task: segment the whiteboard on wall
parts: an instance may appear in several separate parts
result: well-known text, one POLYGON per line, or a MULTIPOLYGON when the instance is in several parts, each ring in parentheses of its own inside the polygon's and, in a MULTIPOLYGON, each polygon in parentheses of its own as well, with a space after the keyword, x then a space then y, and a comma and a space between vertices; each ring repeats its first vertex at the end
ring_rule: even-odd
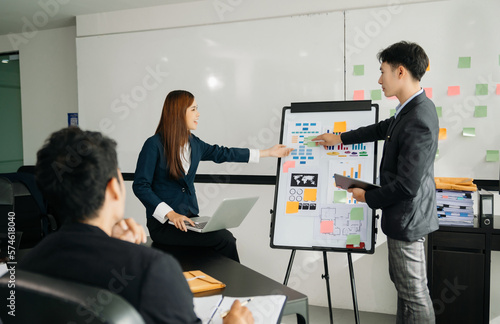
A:
MULTIPOLYGON (((167 92, 178 89, 184 89, 194 93, 201 114, 198 129, 193 133, 208 143, 234 147, 267 148, 279 142, 281 108, 293 101, 342 100, 344 90, 343 13, 330 13, 171 29, 77 38, 78 97, 81 128, 101 131, 117 141, 119 163, 123 172, 134 172, 138 154, 145 140, 154 134, 167 92)), ((264 159, 258 164, 245 165, 201 163, 197 173, 213 173, 275 175, 276 159, 264 159)))
POLYGON ((439 140, 438 153, 435 164, 435 176, 468 177, 479 179, 499 179, 499 162, 486 162, 487 150, 500 150, 500 85, 500 43, 498 39, 500 2, 491 0, 471 1, 458 0, 428 3, 392 6, 350 11, 346 11, 346 100, 353 100, 355 93, 363 99, 371 99, 380 105, 380 120, 387 119, 398 103, 397 100, 385 98, 377 82, 380 76, 379 63, 376 56, 379 51, 401 40, 416 42, 423 47, 430 59, 430 70, 423 76, 421 84, 431 98, 442 114, 439 120, 440 128, 446 129, 446 139, 439 140), (476 106, 486 106, 487 117, 475 117, 476 106), (477 84, 485 84, 487 92, 484 96, 475 92, 477 84), (461 88, 459 95, 448 95, 449 87, 457 87, 461 88), (470 128, 475 129, 475 136, 464 136, 464 127, 466 135, 472 135, 470 128))
POLYGON ((356 129, 364 125, 376 123, 378 119, 378 107, 370 102, 339 101, 339 102, 293 104, 283 109, 281 136, 283 143, 295 149, 290 156, 280 159, 278 166, 276 191, 271 226, 271 247, 275 248, 336 251, 364 253, 373 253, 375 246, 375 231, 376 225, 375 212, 367 204, 356 201, 349 192, 336 187, 334 173, 371 183, 375 183, 376 158, 377 152, 376 143, 371 142, 348 145, 341 144, 329 147, 318 146, 312 139, 323 133, 339 133, 356 129))

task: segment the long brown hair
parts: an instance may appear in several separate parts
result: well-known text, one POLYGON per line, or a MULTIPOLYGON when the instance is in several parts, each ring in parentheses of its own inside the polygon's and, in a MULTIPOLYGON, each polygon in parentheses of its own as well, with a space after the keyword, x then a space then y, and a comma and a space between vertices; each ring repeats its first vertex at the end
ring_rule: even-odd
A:
POLYGON ((185 170, 182 165, 180 153, 181 149, 189 140, 190 133, 186 123, 186 109, 191 106, 194 100, 194 96, 190 92, 183 90, 176 90, 170 92, 167 96, 164 103, 161 117, 157 128, 155 134, 160 134, 164 149, 167 164, 169 168, 169 175, 175 179, 183 178, 185 170))

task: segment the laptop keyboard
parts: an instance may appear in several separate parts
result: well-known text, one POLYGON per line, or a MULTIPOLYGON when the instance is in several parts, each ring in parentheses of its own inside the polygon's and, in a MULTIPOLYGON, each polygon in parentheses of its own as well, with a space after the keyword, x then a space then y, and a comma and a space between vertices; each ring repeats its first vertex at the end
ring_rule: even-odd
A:
POLYGON ((202 222, 204 223, 199 223, 195 224, 195 225, 194 227, 198 229, 203 229, 206 225, 208 222, 202 222))

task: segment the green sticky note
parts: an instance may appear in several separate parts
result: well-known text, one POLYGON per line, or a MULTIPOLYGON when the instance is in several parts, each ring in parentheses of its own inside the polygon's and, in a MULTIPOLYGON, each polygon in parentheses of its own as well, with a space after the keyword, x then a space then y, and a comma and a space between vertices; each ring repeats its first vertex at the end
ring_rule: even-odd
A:
POLYGON ((396 112, 396 109, 390 109, 390 117, 394 116, 396 112))
POLYGON ((438 106, 437 108, 436 106, 436 110, 438 117, 442 117, 442 107, 438 106))
POLYGON ((360 76, 364 75, 364 65, 354 65, 354 69, 353 74, 356 76, 360 76))
POLYGON ((376 90, 371 90, 371 100, 381 100, 382 98, 382 93, 380 89, 376 90))
POLYGON ((436 154, 436 156, 434 157, 438 158, 439 156, 439 149, 437 149, 436 154))
POLYGON ((471 66, 471 57, 459 57, 458 68, 470 68, 471 66))
POLYGON ((476 84, 476 89, 475 94, 478 95, 488 95, 488 84, 476 84))
POLYGON ((499 156, 500 158, 499 151, 500 150, 487 150, 486 157, 486 161, 489 162, 495 162, 499 161, 499 156))
POLYGON ((339 191, 334 191, 334 203, 343 203, 345 204, 347 200, 347 192, 342 190, 337 190, 339 191))
POLYGON ((350 220, 363 220, 364 218, 364 211, 362 207, 355 207, 351 209, 350 214, 350 220))
POLYGON ((463 136, 465 136, 474 137, 475 135, 475 128, 463 128, 463 136))
POLYGON ((308 147, 317 147, 316 142, 312 142, 312 138, 313 139, 317 136, 309 136, 304 138, 304 145, 308 147))
POLYGON ((355 246, 360 244, 360 235, 358 234, 351 234, 347 236, 346 245, 355 245, 355 246))
POLYGON ((475 106, 474 115, 474 117, 487 117, 487 106, 475 106))

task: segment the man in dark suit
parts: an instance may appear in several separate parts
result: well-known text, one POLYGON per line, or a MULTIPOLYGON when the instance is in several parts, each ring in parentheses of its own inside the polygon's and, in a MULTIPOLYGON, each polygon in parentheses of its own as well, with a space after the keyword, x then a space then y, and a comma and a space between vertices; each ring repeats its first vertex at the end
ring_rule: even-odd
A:
MULTIPOLYGON (((58 232, 51 234, 40 242, 19 264, 20 269, 99 287, 121 295, 141 314, 146 323, 201 323, 194 312, 193 297, 179 265, 174 258, 160 251, 136 244, 145 242, 145 231, 131 219, 124 220, 125 192, 124 182, 117 165, 116 142, 96 132, 83 131, 76 127, 72 127, 53 133, 37 155, 36 176, 37 183, 47 201, 61 219, 65 219, 65 223, 58 232)), ((236 302, 228 316, 224 319, 224 323, 253 323, 253 318, 248 309, 236 302)))
POLYGON ((383 156, 380 167, 380 182, 381 188, 368 191, 358 188, 349 189, 355 199, 361 202, 366 202, 371 209, 382 208, 382 228, 387 237, 390 276, 398 292, 397 323, 435 323, 434 312, 427 285, 424 246, 424 236, 438 229, 438 224, 433 166, 437 147, 439 127, 435 106, 420 86, 420 81, 428 66, 429 60, 423 49, 415 43, 399 42, 380 52, 377 57, 381 63, 381 76, 378 81, 387 97, 396 96, 399 102, 394 116, 379 123, 340 134, 324 134, 317 137, 320 145, 331 146, 341 143, 348 144, 385 140, 383 156))

